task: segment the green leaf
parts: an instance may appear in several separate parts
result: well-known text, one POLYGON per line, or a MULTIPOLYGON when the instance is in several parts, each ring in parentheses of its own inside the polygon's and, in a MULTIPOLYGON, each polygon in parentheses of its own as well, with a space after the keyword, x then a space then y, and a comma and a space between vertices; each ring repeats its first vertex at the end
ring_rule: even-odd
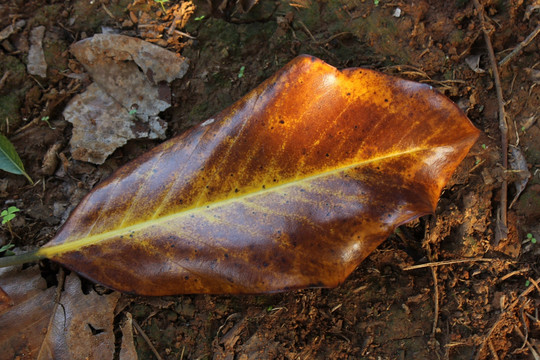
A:
POLYGON ((15 214, 7 214, 7 215, 3 217, 2 224, 4 224, 10 221, 14 218, 15 218, 15 214))
POLYGON ((12 214, 13 214, 20 211, 20 209, 15 206, 11 206, 7 209, 7 213, 12 214))
POLYGON ((238 72, 238 77, 239 79, 243 77, 244 76, 245 66, 242 66, 240 69, 239 74, 238 72))
POLYGON ((13 244, 7 244, 1 247, 0 248, 0 252, 6 252, 13 248, 14 248, 15 245, 13 244))
POLYGON ((14 174, 23 175, 33 184, 32 180, 26 172, 24 168, 23 164, 13 145, 5 136, 0 134, 0 169, 14 174))

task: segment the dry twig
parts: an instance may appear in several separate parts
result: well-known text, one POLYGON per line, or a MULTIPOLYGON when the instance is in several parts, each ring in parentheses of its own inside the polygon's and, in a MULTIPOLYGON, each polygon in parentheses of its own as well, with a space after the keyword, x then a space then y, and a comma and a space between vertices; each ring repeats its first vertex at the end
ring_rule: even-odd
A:
POLYGON ((151 341, 143 330, 133 317, 132 322, 133 324, 136 329, 143 338, 150 348, 158 360, 163 360, 161 356, 159 354, 156 349, 153 345, 151 341))
POLYGON ((521 268, 523 269, 516 270, 509 273, 505 275, 497 280, 497 283, 500 283, 504 281, 513 276, 522 274, 527 272, 531 270, 527 268, 521 268))
POLYGON ((0 89, 4 86, 7 80, 7 79, 11 73, 8 69, 3 75, 1 79, 0 80, 0 89))
POLYGON ((540 23, 533 31, 529 36, 528 36, 519 44, 514 48, 515 49, 497 64, 501 67, 505 65, 516 55, 534 39, 540 32, 540 23))
POLYGON ((517 326, 516 327, 515 325, 514 330, 524 341, 529 350, 533 356, 534 360, 540 360, 540 356, 533 346, 530 343, 523 334, 517 326))
POLYGON ((497 354, 496 350, 491 340, 489 340, 488 345, 493 358, 496 360, 499 360, 499 358, 497 354))
POLYGON ((433 262, 422 264, 410 266, 404 268, 401 270, 407 271, 412 270, 429 267, 435 267, 454 264, 460 263, 477 262, 490 262, 494 261, 494 259, 486 258, 468 258, 470 259, 466 259, 446 260, 437 262, 433 262))
POLYGON ((436 334, 437 327, 439 312, 439 299, 438 282, 437 271, 436 267, 431 267, 432 277, 433 275, 434 287, 434 315, 432 332, 432 336, 433 338, 436 334))
MULTIPOLYGON (((499 107, 499 127, 501 134, 501 146, 502 166, 504 171, 506 172, 508 165, 508 128, 505 114, 503 93, 495 56, 488 29, 486 28, 484 9, 478 0, 473 0, 473 3, 478 13, 492 69, 499 107)), ((507 194, 508 182, 506 178, 503 178, 501 187, 500 210, 500 214, 498 217, 498 222, 499 236, 496 236, 495 245, 498 245, 498 241, 506 238, 507 226, 507 194)))

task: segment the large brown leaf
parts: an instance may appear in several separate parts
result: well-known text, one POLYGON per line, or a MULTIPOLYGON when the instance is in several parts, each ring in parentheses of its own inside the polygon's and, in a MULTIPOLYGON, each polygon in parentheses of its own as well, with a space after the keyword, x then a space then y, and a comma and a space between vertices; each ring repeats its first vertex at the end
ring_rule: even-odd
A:
POLYGON ((342 282, 366 256, 386 238, 397 226, 434 210, 442 188, 475 141, 479 132, 453 103, 427 86, 399 79, 365 69, 338 70, 313 57, 302 56, 294 60, 272 77, 229 108, 182 135, 166 142, 118 170, 113 176, 96 187, 80 204, 54 239, 36 253, 65 265, 91 279, 121 291, 147 295, 161 295, 187 293, 262 293, 309 287, 333 287, 342 282))

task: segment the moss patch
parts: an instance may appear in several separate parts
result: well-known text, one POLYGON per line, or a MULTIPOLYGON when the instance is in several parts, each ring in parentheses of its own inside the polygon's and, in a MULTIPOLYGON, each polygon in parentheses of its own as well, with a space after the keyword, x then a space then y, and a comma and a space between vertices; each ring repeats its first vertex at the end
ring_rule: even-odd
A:
POLYGON ((19 98, 16 93, 12 92, 0 97, 0 129, 2 132, 5 131, 8 126, 11 128, 17 127, 20 122, 21 122, 21 118, 19 110, 21 106, 21 102, 19 98))

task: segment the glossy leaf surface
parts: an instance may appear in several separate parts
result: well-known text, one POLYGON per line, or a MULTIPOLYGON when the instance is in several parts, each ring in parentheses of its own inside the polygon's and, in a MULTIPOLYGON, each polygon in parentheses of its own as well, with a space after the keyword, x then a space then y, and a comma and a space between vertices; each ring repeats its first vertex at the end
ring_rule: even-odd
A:
POLYGON ((93 280, 120 291, 148 295, 191 293, 262 293, 309 287, 333 287, 342 282, 366 256, 386 238, 397 226, 434 210, 442 188, 477 138, 479 132, 453 103, 427 86, 399 79, 366 69, 347 69, 340 71, 315 58, 303 56, 294 60, 231 107, 180 136, 166 142, 121 168, 111 177, 99 185, 84 199, 52 241, 39 250, 37 254, 59 262, 93 280))

